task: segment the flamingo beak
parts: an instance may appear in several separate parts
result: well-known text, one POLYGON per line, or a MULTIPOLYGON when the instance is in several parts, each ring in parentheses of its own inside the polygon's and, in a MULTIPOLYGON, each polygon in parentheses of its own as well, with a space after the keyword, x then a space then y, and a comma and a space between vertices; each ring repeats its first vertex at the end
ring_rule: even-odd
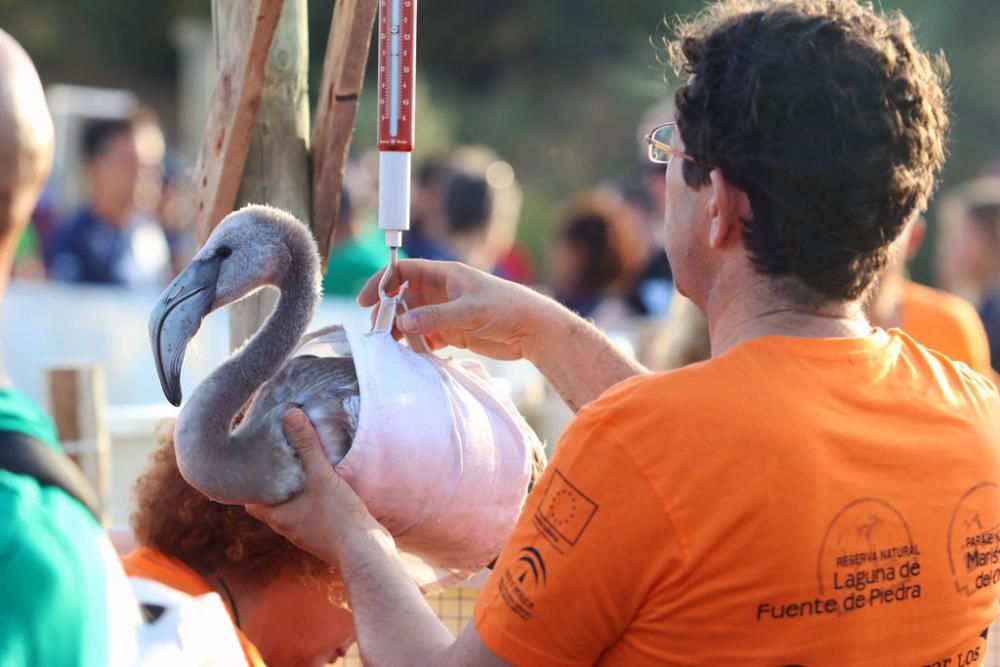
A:
POLYGON ((181 382, 181 370, 187 346, 200 327, 202 320, 211 311, 215 297, 221 258, 213 256, 202 259, 197 259, 187 266, 172 282, 161 295, 151 313, 149 321, 149 333, 156 367, 162 390, 170 403, 179 407, 182 397, 181 382))

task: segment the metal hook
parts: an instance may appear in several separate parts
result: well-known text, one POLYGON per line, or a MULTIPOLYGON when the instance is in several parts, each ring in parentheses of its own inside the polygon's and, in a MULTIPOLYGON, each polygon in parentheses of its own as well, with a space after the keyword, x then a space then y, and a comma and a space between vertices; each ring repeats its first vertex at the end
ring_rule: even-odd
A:
POLYGON ((400 287, 397 293, 380 301, 377 308, 375 319, 373 323, 372 332, 387 332, 392 330, 398 311, 401 306, 405 309, 405 303, 403 299, 409 284, 405 281, 400 287))
MULTIPOLYGON (((397 270, 398 260, 397 247, 390 247, 390 261, 379 282, 378 291, 380 300, 371 333, 391 331, 399 308, 405 313, 409 311, 409 307, 404 298, 409 285, 405 280, 393 296, 386 293, 386 288, 397 270)), ((411 349, 421 353, 431 353, 431 348, 423 334, 413 336, 407 336, 411 349)))
POLYGON ((397 247, 390 247, 390 261, 378 284, 379 302, 378 307, 373 325, 372 332, 381 331, 391 331, 398 307, 402 303, 408 284, 404 281, 392 296, 388 295, 386 288, 396 273, 398 261, 397 247))
POLYGON ((379 282, 378 288, 378 292, 380 300, 384 300, 388 298, 386 290, 389 283, 396 271, 398 263, 398 249, 395 247, 390 247, 390 261, 379 282))

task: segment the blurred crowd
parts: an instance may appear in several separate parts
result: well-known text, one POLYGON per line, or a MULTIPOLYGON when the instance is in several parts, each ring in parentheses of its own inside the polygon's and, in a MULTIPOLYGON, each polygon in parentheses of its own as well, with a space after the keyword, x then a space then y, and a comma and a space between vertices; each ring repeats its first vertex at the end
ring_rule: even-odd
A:
MULTIPOLYGON (((422 160, 414 173, 411 231, 405 236, 403 254, 415 258, 458 261, 540 290, 609 331, 629 332, 638 359, 656 369, 669 369, 705 359, 710 355, 705 317, 675 291, 661 240, 665 199, 663 165, 638 160, 631 176, 578 191, 552 213, 545 242, 530 250, 517 240, 523 195, 513 166, 487 146, 461 146, 422 160)), ((15 278, 140 288, 164 286, 188 263, 195 250, 188 178, 190 164, 169 148, 155 114, 138 104, 127 116, 90 118, 80 126, 76 155, 83 195, 78 204, 59 207, 49 184, 18 246, 13 271, 15 278)), ((985 371, 1000 358, 1000 176, 986 176, 940 195, 935 212, 934 276, 939 290, 910 281, 907 269, 929 231, 923 218, 913 222, 897 243, 893 258, 868 306, 874 324, 916 331, 924 342, 985 371)), ((340 213, 323 287, 328 296, 354 297, 368 277, 385 265, 389 256, 377 224, 377 154, 371 152, 353 156, 347 167, 340 213)))
POLYGON ((187 205, 189 200, 184 165, 177 157, 167 152, 163 132, 154 114, 144 107, 138 107, 129 116, 92 119, 84 123, 80 133, 79 168, 83 173, 84 196, 77 205, 61 211, 50 191, 45 193, 17 247, 13 272, 15 277, 137 288, 163 286, 191 258, 194 248, 187 205))
MULTIPOLYGON (((576 194, 555 213, 541 255, 537 256, 517 240, 523 194, 512 166, 488 146, 464 146, 424 160, 416 170, 412 200, 412 227, 404 239, 403 251, 407 257, 461 262, 507 279, 547 291, 569 307, 606 328, 622 328, 638 317, 666 315, 672 299, 671 272, 659 239, 663 206, 662 165, 640 171, 635 181, 611 182, 576 194)), ((327 294, 354 295, 372 273, 384 266, 388 256, 375 219, 377 177, 374 154, 354 161, 348 167, 342 209, 324 286, 327 294)))

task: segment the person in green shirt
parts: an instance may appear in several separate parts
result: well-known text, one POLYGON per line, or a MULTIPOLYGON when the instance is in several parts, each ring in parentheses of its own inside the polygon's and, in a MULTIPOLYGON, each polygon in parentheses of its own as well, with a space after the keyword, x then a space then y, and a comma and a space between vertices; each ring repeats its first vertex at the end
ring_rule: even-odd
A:
MULTIPOLYGON (((40 666, 44 667, 122 665, 132 662, 138 611, 121 567, 101 526, 82 504, 59 488, 40 485, 34 478, 0 469, 0 664, 4 667, 40 666)), ((0 29, 0 300, 5 292, 17 244, 49 172, 53 153, 53 128, 39 77, 28 55, 10 35, 0 29)), ((54 425, 36 404, 9 386, 6 376, 0 369, 0 430, 27 435, 58 451, 59 446, 54 425)))

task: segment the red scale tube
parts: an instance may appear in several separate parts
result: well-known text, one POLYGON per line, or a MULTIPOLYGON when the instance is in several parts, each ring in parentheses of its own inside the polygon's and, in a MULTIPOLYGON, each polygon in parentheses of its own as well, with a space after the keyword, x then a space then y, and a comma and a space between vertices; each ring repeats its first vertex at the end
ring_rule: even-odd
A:
POLYGON ((386 243, 392 250, 392 256, 395 261, 395 250, 402 244, 402 233, 409 230, 411 155, 414 143, 414 96, 416 29, 416 0, 379 0, 379 70, 378 139, 380 154, 379 193, 379 228, 386 232, 386 243))

